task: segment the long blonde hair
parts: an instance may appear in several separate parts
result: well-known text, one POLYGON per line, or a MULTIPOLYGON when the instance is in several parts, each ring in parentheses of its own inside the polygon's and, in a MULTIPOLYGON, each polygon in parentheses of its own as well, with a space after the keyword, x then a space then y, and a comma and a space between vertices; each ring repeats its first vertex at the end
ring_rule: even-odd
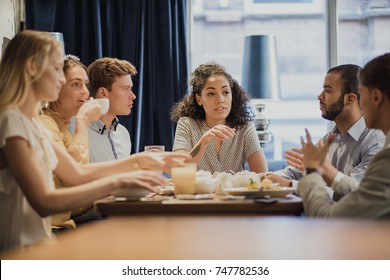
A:
POLYGON ((11 107, 19 107, 25 103, 32 84, 39 79, 47 67, 50 53, 56 48, 61 48, 61 43, 46 32, 31 30, 25 30, 16 34, 14 38, 8 44, 3 54, 0 64, 0 110, 11 107), (31 60, 37 69, 37 75, 33 76, 30 75, 27 70, 27 65, 31 60))

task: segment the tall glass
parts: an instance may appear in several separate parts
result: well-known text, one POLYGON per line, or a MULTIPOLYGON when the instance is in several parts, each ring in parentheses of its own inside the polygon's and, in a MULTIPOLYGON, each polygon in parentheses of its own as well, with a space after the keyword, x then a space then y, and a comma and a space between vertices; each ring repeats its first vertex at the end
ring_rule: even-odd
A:
POLYGON ((165 146, 163 145, 148 145, 144 147, 144 150, 147 151, 154 150, 158 150, 164 152, 165 150, 165 146))
MULTIPOLYGON (((146 145, 145 147, 144 145, 144 150, 147 151, 153 151, 160 152, 158 151, 164 152, 165 150, 165 146, 163 145, 146 145)), ((163 174, 163 171, 155 171, 161 174, 163 174)))
POLYGON ((173 165, 171 169, 172 183, 173 181, 175 195, 180 194, 194 194, 195 192, 195 182, 197 167, 196 163, 183 163, 185 164, 177 165, 173 165))

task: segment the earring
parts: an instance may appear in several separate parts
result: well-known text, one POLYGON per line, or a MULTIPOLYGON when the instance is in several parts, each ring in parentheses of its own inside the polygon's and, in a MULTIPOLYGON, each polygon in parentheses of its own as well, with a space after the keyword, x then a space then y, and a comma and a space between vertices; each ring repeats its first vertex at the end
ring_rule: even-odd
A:
POLYGON ((202 104, 200 103, 197 105, 202 106, 202 104))

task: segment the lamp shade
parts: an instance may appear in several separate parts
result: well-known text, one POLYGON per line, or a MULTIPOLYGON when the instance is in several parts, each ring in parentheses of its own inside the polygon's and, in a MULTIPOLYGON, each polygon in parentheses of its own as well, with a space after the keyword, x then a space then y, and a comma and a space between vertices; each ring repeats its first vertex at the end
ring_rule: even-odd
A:
POLYGON ((277 58, 276 38, 272 35, 250 35, 252 36, 245 36, 242 71, 242 78, 241 85, 252 98, 261 99, 276 100, 280 100, 280 85, 279 72, 277 58))

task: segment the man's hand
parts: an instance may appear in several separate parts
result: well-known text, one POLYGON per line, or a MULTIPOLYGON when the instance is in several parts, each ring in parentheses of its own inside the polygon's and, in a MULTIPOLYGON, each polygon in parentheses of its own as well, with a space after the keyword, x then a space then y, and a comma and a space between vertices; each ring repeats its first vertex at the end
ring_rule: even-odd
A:
POLYGON ((285 158, 287 163, 292 166, 302 171, 304 170, 303 159, 302 149, 298 148, 293 148, 292 150, 286 151, 285 158))
POLYGON ((306 135, 306 142, 302 136, 301 141, 303 157, 303 164, 305 168, 320 168, 327 156, 330 144, 333 142, 336 137, 334 134, 330 134, 325 143, 320 141, 317 146, 313 144, 310 134, 307 129, 305 129, 306 135))
POLYGON ((206 140, 207 143, 214 139, 214 140, 218 140, 221 141, 226 139, 231 138, 235 136, 235 132, 236 130, 225 125, 217 125, 205 132, 202 138, 206 140))
POLYGON ((282 186, 286 186, 290 187, 292 186, 292 182, 291 180, 280 176, 274 173, 267 173, 265 177, 271 179, 273 183, 278 183, 282 186))

